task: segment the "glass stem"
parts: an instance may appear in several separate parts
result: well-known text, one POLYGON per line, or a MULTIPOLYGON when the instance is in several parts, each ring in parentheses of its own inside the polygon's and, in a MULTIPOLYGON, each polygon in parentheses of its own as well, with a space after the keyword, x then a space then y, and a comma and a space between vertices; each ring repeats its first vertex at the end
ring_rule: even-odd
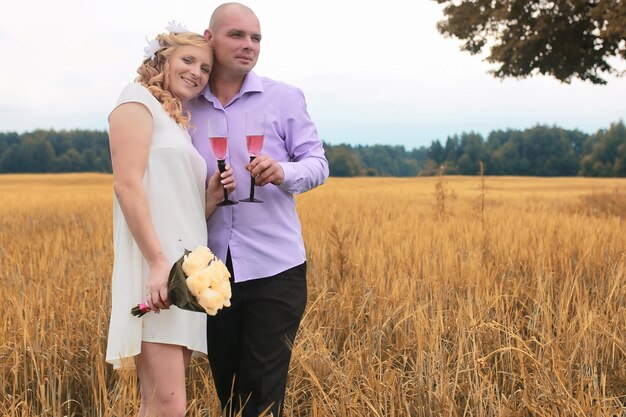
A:
MULTIPOLYGON (((225 171, 225 160, 217 160, 219 172, 222 173, 225 171)), ((223 187, 224 200, 227 201, 228 201, 228 194, 227 190, 223 187)))
MULTIPOLYGON (((254 193, 255 183, 255 179, 251 174, 250 192, 250 200, 254 200, 254 193)), ((250 162, 252 162, 255 158, 255 156, 250 156, 250 162)))

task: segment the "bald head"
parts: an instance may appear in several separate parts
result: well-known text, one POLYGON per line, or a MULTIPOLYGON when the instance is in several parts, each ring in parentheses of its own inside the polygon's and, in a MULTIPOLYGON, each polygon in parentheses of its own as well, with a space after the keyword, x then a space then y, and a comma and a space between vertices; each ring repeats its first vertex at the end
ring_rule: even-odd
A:
POLYGON ((233 2, 222 4, 215 9, 211 16, 209 24, 209 29, 214 32, 218 30, 224 19, 228 15, 234 13, 241 14, 247 16, 253 16, 258 22, 258 19, 252 9, 242 4, 233 2))
MULTIPOLYGON (((209 27, 204 33, 205 37, 212 45, 215 59, 210 81, 219 78, 226 78, 242 82, 245 77, 255 66, 260 52, 261 32, 259 20, 250 8, 239 3, 226 3, 217 7, 211 17, 209 27)), ((211 88, 215 87, 211 83, 211 88)))

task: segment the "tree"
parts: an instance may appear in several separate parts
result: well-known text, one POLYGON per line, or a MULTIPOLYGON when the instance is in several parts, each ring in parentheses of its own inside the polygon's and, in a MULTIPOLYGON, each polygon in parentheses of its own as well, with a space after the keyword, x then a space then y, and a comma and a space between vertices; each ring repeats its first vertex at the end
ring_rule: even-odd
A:
POLYGON ((21 145, 15 144, 10 146, 5 150, 0 158, 0 172, 5 173, 26 172, 24 168, 26 164, 26 156, 23 151, 21 145))
POLYGON ((626 127, 622 121, 611 125, 609 129, 605 130, 601 130, 596 133, 596 139, 591 152, 583 157, 581 163, 580 174, 584 176, 599 176, 604 177, 621 176, 626 174, 626 133, 626 127))
POLYGON ((459 173, 463 175, 474 175, 480 171, 479 163, 484 159, 483 150, 483 139, 479 134, 473 133, 463 133, 461 136, 461 142, 460 147, 462 154, 459 158, 457 163, 458 165, 459 173))
POLYGON ((464 41, 462 49, 476 55, 490 44, 490 53, 485 60, 500 66, 490 72, 497 78, 515 77, 522 78, 540 73, 550 75, 568 84, 574 77, 597 84, 607 84, 601 75, 607 74, 624 75, 608 62, 609 58, 618 57, 626 59, 626 1, 620 0, 434 0, 445 6, 444 11, 446 18, 438 23, 438 29, 443 35, 456 37, 464 41))
POLYGON ((18 145, 20 142, 20 136, 15 132, 10 132, 6 133, 0 133, 0 157, 6 149, 13 145, 18 145))
POLYGON ((445 152, 443 147, 438 139, 433 141, 430 147, 427 155, 429 159, 433 161, 437 164, 443 163, 445 159, 445 152))
POLYGON ((328 156, 329 167, 331 176, 344 177, 349 177, 361 175, 361 166, 358 158, 347 146, 341 145, 334 149, 328 156))
POLYGON ((81 172, 85 170, 85 160, 84 156, 79 153, 76 149, 71 148, 65 153, 57 158, 54 168, 56 172, 81 172))
POLYGON ((427 176, 432 176, 436 175, 439 171, 440 166, 438 162, 430 158, 428 158, 425 162, 423 167, 420 173, 420 175, 427 176))
POLYGON ((52 168, 56 158, 54 150, 50 142, 42 139, 26 139, 22 145, 23 151, 25 155, 29 155, 31 164, 29 167, 25 167, 25 172, 43 172, 41 173, 49 172, 52 168))

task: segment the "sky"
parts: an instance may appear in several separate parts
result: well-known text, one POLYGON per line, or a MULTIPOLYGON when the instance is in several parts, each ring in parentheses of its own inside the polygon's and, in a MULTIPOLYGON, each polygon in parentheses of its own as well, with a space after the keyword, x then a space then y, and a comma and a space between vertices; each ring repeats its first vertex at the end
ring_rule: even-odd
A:
MULTIPOLYGON (((242 2, 255 11, 260 20, 263 39, 256 73, 293 84, 304 91, 309 111, 321 138, 328 143, 403 145, 408 149, 429 145, 434 140, 444 141, 449 136, 466 132, 488 133, 500 129, 525 129, 540 124, 593 133, 626 118, 626 78, 608 77, 609 84, 602 86, 576 80, 567 85, 546 76, 523 79, 497 80, 487 73, 491 67, 483 58, 460 50, 461 41, 441 35, 435 26, 443 18, 442 7, 433 0, 389 0, 385 2, 338 0, 251 0, 242 2)), ((40 0, 16 2, 0 0, 0 49, 4 56, 0 71, 0 132, 16 131, 20 133, 37 129, 107 129, 107 117, 123 87, 134 79, 148 39, 163 31, 170 20, 176 20, 194 31, 203 32, 215 7, 222 3, 213 1, 111 0, 98 2, 85 0, 40 0)))

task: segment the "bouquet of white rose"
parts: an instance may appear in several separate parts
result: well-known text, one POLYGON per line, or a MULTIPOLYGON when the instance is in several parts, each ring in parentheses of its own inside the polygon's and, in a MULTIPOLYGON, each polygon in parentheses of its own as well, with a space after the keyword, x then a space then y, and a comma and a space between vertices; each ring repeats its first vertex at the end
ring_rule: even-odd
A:
MULTIPOLYGON (((183 309, 194 311, 205 312, 210 315, 215 315, 219 309, 230 306, 231 290, 229 278, 230 274, 223 262, 213 254, 207 246, 200 246, 191 252, 187 250, 183 256, 171 268, 168 280, 168 296, 171 304, 183 309)), ((140 317, 150 311, 150 307, 143 303, 131 308, 131 314, 140 317)))

